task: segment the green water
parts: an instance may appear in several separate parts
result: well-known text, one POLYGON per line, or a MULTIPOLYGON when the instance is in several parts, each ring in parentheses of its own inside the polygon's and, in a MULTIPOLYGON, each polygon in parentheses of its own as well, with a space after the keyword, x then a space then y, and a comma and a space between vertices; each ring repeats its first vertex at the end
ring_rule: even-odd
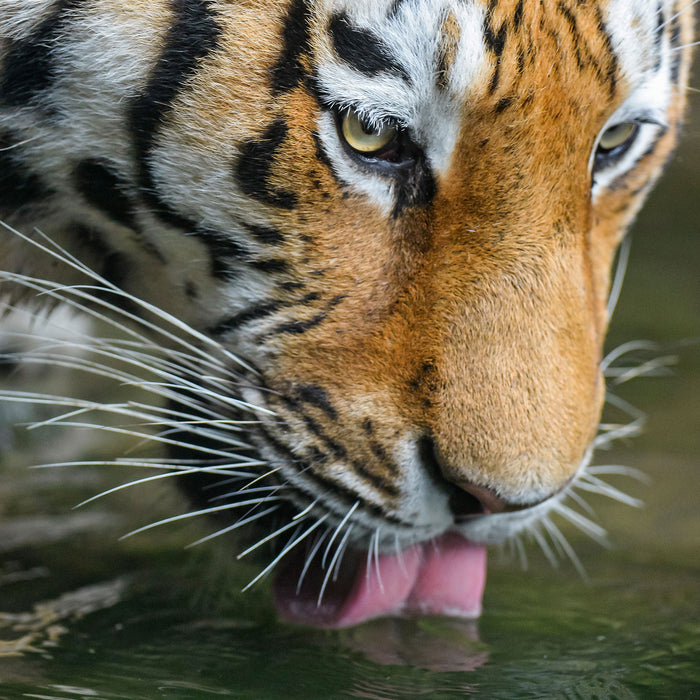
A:
MULTIPOLYGON (((528 548, 528 569, 506 551, 492 553, 483 618, 471 624, 441 620, 377 621, 346 632, 319 632, 293 628, 276 622, 265 586, 244 594, 237 593, 257 570, 232 564, 224 546, 184 547, 198 537, 197 523, 167 527, 123 541, 118 537, 143 523, 183 510, 178 495, 164 485, 121 492, 74 512, 72 505, 131 475, 103 469, 27 470, 46 459, 111 458, 116 445, 104 435, 59 432, 49 428, 31 433, 16 426, 29 417, 17 407, 2 407, 2 479, 0 487, 0 698, 335 698, 455 698, 476 695, 489 698, 700 698, 700 349, 681 340, 700 337, 700 129, 692 127, 667 178, 655 193, 636 227, 630 269, 609 339, 609 347, 640 337, 664 343, 679 359, 671 376, 635 380, 618 392, 649 415, 645 434, 596 457, 596 464, 626 464, 642 470, 652 481, 647 485, 620 477, 615 483, 647 503, 643 510, 591 497, 599 521, 611 532, 612 549, 603 549, 569 527, 564 529, 589 575, 585 581, 570 563, 554 569, 534 545, 528 548)), ((7 377, 7 385, 61 392, 74 379, 58 374, 7 377)), ((86 388, 98 397, 102 389, 97 385, 86 388)))

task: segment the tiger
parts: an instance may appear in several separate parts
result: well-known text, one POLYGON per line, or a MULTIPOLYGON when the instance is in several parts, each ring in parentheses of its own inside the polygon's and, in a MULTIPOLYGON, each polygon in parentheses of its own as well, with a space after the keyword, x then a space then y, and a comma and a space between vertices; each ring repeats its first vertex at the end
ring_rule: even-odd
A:
POLYGON ((433 614, 474 619, 481 613, 487 546, 551 530, 550 514, 559 513, 581 523, 564 501, 587 482, 605 395, 602 361, 617 250, 674 148, 685 109, 693 26, 690 0, 47 0, 3 0, 0 15, 0 254, 4 299, 36 309, 62 301, 93 314, 138 326, 133 345, 114 346, 125 361, 150 354, 166 405, 155 414, 169 427, 165 458, 196 513, 209 513, 223 532, 249 528, 253 543, 243 554, 272 542, 275 550, 259 577, 273 575, 272 597, 282 620, 323 629, 346 627, 380 616, 433 614))

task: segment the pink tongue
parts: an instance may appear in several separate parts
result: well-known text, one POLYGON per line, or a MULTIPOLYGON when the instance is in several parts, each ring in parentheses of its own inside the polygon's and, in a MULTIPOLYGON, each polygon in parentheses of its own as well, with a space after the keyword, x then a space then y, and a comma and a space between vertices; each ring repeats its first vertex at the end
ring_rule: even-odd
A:
POLYGON ((366 553, 356 553, 354 557, 347 557, 346 568, 341 570, 336 583, 329 579, 319 604, 319 595, 326 573, 319 564, 309 567, 300 590, 297 586, 304 562, 302 557, 292 561, 280 574, 274 583, 275 600, 280 616, 289 622, 323 628, 338 628, 350 626, 380 616, 417 613, 473 618, 479 616, 486 573, 486 548, 469 543, 457 533, 447 533, 432 541, 413 546, 397 555, 381 555, 368 562, 366 553))

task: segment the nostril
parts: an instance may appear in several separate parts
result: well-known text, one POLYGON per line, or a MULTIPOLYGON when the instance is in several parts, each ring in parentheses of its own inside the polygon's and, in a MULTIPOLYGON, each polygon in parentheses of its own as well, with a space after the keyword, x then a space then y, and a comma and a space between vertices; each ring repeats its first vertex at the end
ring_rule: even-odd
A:
POLYGON ((483 504, 477 496, 445 479, 436 456, 433 442, 429 437, 424 437, 419 441, 418 450, 422 465, 440 488, 447 492, 449 506, 456 522, 466 520, 478 515, 484 515, 487 511, 483 504))
POLYGON ((448 493, 449 505, 456 522, 468 519, 478 515, 507 512, 519 510, 528 506, 508 502, 502 498, 491 488, 473 483, 467 480, 449 480, 445 478, 437 456, 434 443, 429 437, 423 437, 419 443, 419 454, 424 467, 440 487, 448 493))
POLYGON ((518 509, 499 497, 492 489, 485 487, 473 484, 467 481, 457 482, 458 487, 471 496, 479 501, 484 507, 487 513, 500 513, 509 510, 518 509))
POLYGON ((449 482, 445 482, 450 492, 448 501, 450 509, 453 514, 455 522, 458 522, 470 519, 478 515, 483 515, 488 512, 478 498, 449 482))

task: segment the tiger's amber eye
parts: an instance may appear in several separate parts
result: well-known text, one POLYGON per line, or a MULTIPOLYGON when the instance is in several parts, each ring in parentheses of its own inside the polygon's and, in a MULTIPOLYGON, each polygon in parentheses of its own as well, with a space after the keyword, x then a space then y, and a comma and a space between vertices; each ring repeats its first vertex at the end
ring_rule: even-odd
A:
POLYGON ((634 122, 624 122, 606 129, 601 136, 599 143, 599 149, 605 151, 611 151, 621 146, 631 139, 637 129, 637 124, 634 122))
POLYGON ((341 129, 343 138, 350 147, 362 155, 371 155, 380 152, 391 144, 397 134, 397 129, 389 125, 374 126, 369 124, 359 116, 355 110, 349 110, 342 116, 341 129))

